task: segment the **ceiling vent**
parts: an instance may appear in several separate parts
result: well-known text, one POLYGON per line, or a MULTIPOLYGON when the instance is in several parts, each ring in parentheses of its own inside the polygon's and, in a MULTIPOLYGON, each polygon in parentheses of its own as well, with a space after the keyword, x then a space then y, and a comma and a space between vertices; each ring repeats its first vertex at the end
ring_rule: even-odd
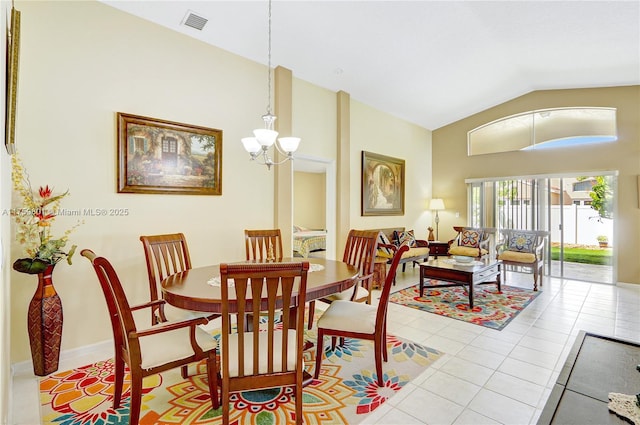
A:
POLYGON ((208 21, 209 20, 198 15, 194 12, 190 10, 188 10, 181 24, 198 30, 202 30, 208 21))

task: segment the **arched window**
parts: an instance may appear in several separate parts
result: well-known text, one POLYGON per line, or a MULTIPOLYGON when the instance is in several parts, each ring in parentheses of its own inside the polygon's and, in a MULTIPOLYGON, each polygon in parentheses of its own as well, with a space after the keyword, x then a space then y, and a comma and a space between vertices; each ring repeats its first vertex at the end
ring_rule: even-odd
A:
POLYGON ((617 140, 616 108, 588 107, 572 107, 570 108, 556 108, 537 110, 522 113, 499 119, 476 128, 468 132, 468 156, 511 151, 561 147, 591 143, 608 142, 617 140))

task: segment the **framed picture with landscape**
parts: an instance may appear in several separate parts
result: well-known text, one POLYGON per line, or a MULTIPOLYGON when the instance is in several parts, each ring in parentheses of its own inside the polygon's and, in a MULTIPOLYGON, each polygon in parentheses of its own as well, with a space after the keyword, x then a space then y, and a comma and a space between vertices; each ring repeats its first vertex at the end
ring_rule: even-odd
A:
POLYGON ((362 151, 361 209, 361 216, 404 215, 405 177, 405 162, 404 160, 364 151, 362 151))
POLYGON ((5 148, 9 154, 14 154, 16 150, 15 145, 15 131, 18 83, 20 40, 20 12, 12 6, 10 25, 7 29, 6 42, 6 67, 5 74, 6 78, 5 109, 5 148))
POLYGON ((222 130, 207 128, 117 112, 118 149, 118 193, 221 195, 222 141, 222 130))

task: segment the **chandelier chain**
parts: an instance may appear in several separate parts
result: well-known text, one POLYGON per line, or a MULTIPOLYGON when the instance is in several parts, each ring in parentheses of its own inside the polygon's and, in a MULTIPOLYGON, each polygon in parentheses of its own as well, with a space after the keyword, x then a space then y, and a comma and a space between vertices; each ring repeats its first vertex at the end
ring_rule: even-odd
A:
POLYGON ((272 115, 271 108, 271 88, 272 80, 271 59, 271 39, 272 35, 271 32, 272 11, 271 13, 272 5, 271 0, 269 0, 268 3, 268 100, 267 111, 268 115, 272 115))

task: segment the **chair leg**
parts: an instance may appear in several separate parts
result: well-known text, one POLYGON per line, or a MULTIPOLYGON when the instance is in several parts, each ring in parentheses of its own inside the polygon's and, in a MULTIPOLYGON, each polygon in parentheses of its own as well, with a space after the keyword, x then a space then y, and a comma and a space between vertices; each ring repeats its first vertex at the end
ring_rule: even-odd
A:
POLYGON ((209 391, 211 399, 213 410, 218 409, 220 405, 218 395, 218 389, 216 356, 216 352, 214 349, 210 354, 207 360, 207 375, 209 386, 209 391))
POLYGON ((303 390, 301 382, 301 378, 299 384, 295 384, 295 412, 296 416, 295 421, 296 425, 303 425, 303 390))
POLYGON ((386 322, 383 328, 382 342, 383 358, 386 363, 388 360, 388 355, 387 342, 386 344, 387 339, 386 326, 386 322))
POLYGON ((319 373, 321 368, 322 358, 324 348, 323 344, 324 340, 324 333, 322 329, 318 329, 318 332, 316 344, 316 359, 314 375, 314 379, 318 379, 319 373))
POLYGON ((377 334, 374 341, 375 361, 375 365, 376 369, 377 379, 378 386, 382 387, 384 385, 382 371, 382 362, 383 350, 384 350, 381 338, 382 337, 377 334))
POLYGON ((307 328, 310 330, 312 329, 313 325, 314 316, 315 308, 315 301, 312 301, 308 303, 309 307, 308 320, 308 324, 307 328))
POLYGON ((188 365, 183 365, 181 368, 181 375, 183 379, 187 379, 189 375, 188 374, 188 365))
POLYGON ((140 370, 135 371, 131 370, 131 381, 130 404, 130 409, 129 424, 138 424, 139 420, 141 403, 142 391, 142 374, 140 370))
POLYGON ((229 425, 230 421, 229 419, 230 413, 230 408, 229 401, 230 397, 229 386, 222 384, 222 389, 221 393, 222 393, 221 399, 222 409, 222 421, 223 425, 229 425))
POLYGON ((533 290, 536 291, 537 291, 538 277, 538 269, 536 265, 533 270, 534 281, 533 290))
POLYGON ((113 406, 114 410, 119 408, 120 406, 122 394, 124 374, 124 370, 125 364, 121 357, 117 353, 114 360, 115 366, 115 374, 114 393, 114 397, 113 406))

